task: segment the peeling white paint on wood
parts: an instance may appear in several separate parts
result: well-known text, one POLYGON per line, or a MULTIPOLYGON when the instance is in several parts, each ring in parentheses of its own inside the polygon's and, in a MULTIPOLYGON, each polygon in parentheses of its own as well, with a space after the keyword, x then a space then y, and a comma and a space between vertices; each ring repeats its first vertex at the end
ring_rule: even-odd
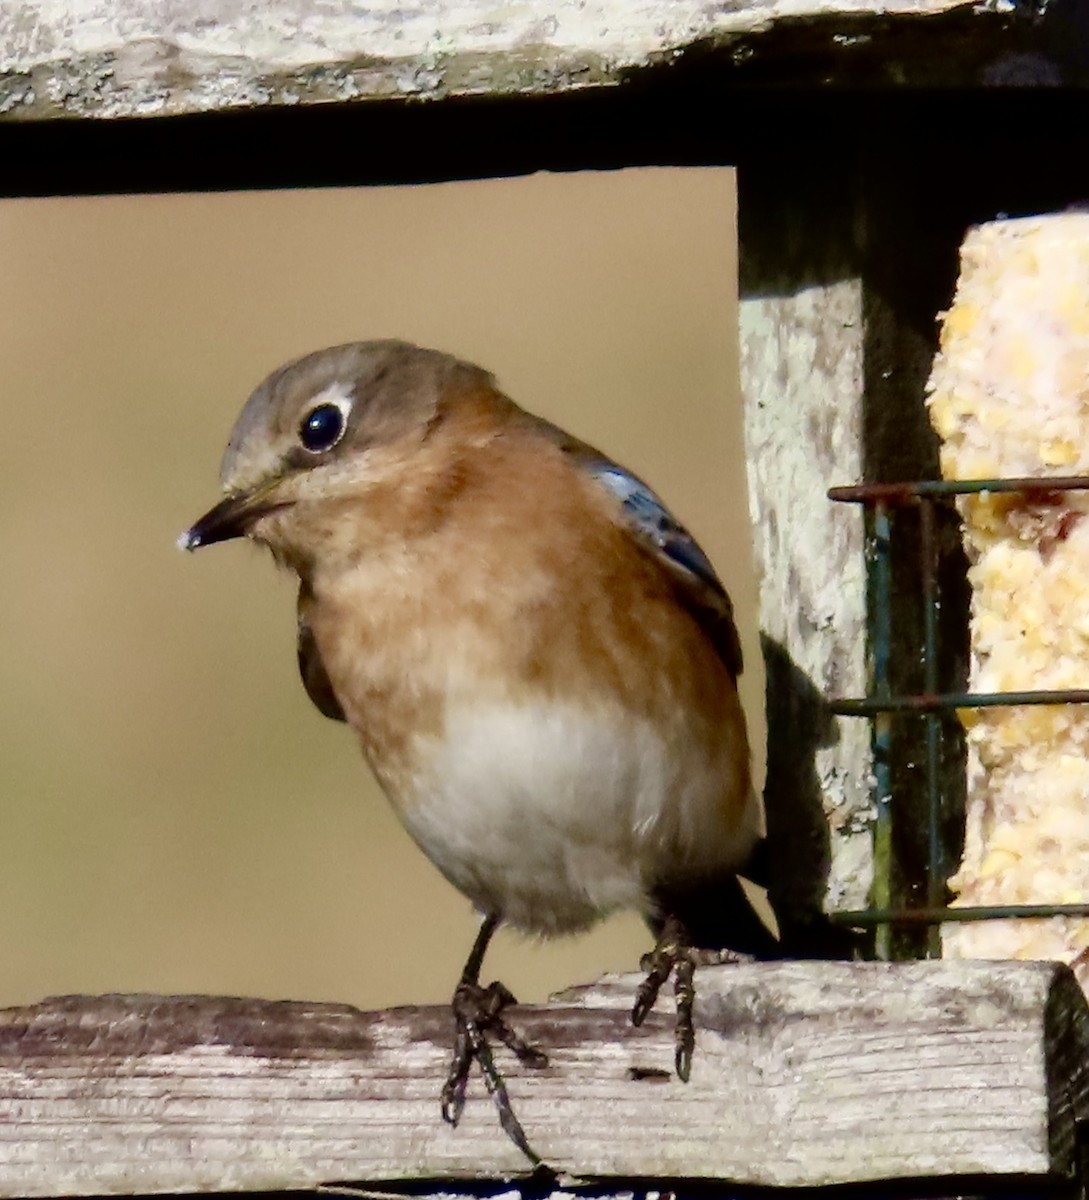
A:
POLYGON ((495 0, 419 1, 376 0, 364 6, 351 0, 10 0, 0 7, 0 113, 25 116, 68 115, 116 116, 204 111, 241 106, 339 100, 552 92, 619 82, 626 71, 657 62, 668 62, 693 43, 726 45, 784 22, 870 14, 919 18, 974 6, 969 0, 757 0, 720 4, 697 0, 577 0, 499 4, 495 0))
MULTIPOLYGON (((862 283, 855 277, 785 292, 743 297, 740 307, 741 367, 750 504, 760 585, 760 630, 785 653, 819 696, 828 699, 866 694, 866 589, 862 523, 857 508, 828 501, 829 485, 861 479, 863 342, 862 283)), ((831 911, 866 907, 872 875, 869 723, 834 717, 834 726, 812 750, 812 762, 831 837, 826 906, 831 911)), ((790 717, 791 693, 769 699, 782 707, 769 713, 769 756, 798 754, 798 722, 790 717)))

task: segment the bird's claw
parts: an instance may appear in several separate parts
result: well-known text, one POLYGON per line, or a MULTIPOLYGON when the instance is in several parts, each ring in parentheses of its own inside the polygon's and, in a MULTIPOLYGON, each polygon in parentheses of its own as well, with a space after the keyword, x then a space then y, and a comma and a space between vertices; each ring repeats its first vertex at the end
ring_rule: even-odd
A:
POLYGON ((633 1025, 640 1026, 653 1007, 663 984, 673 975, 676 1010, 675 1037, 675 1067, 678 1078, 685 1083, 689 1080, 695 1041, 693 1011, 695 998, 694 975, 696 966, 746 961, 747 957, 728 950, 712 951, 691 947, 682 923, 671 917, 666 919, 655 947, 642 957, 640 965, 646 975, 637 990, 631 1016, 633 1025))
POLYGON ((542 1160, 530 1146, 522 1126, 514 1112, 503 1076, 495 1064, 487 1036, 492 1035, 515 1054, 523 1065, 536 1069, 548 1065, 547 1056, 522 1038, 503 1018, 503 1010, 517 1001, 512 993, 501 983, 495 982, 485 987, 464 979, 456 990, 452 1001, 456 1030, 453 1058, 441 1095, 442 1117, 456 1127, 464 1109, 469 1074, 474 1060, 479 1064, 489 1094, 493 1097, 501 1126, 517 1147, 537 1166, 542 1160))

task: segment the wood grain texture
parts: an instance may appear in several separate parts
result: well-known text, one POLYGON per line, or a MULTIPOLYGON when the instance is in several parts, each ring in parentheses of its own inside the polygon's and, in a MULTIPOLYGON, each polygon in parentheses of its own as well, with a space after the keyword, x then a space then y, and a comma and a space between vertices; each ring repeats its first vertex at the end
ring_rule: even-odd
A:
POLYGON ((739 171, 740 369, 750 510, 759 587, 759 616, 766 670, 768 745, 765 803, 773 861, 772 891, 783 910, 823 906, 831 911, 866 907, 872 878, 871 733, 868 722, 831 716, 828 699, 865 694, 867 687, 867 591, 862 518, 856 507, 831 503, 827 488, 863 476, 864 333, 863 284, 857 269, 854 180, 848 171, 828 170, 807 161, 795 169, 809 182, 803 195, 795 187, 793 163, 768 169, 745 162, 739 171))
MULTIPOLYGON (((619 83, 633 70, 670 62, 687 47, 727 49, 785 26, 801 28, 815 20, 833 23, 828 36, 839 32, 841 52, 881 32, 884 17, 917 19, 982 9, 986 23, 1005 25, 1000 6, 977 6, 969 0, 752 0, 744 4, 713 5, 699 0, 574 0, 499 7, 487 0, 382 0, 362 6, 346 0, 274 0, 258 5, 242 0, 14 0, 0 7, 0 112, 14 117, 159 115, 235 108, 337 101, 551 93, 619 83), (858 20, 872 18, 873 30, 859 29, 858 20)), ((748 43, 738 53, 747 60, 754 50, 748 43)))
MULTIPOLYGON (((671 1074, 671 1020, 663 1013, 637 1032, 627 1021, 636 977, 615 977, 566 993, 548 1006, 515 1010, 516 1024, 551 1054, 551 1066, 535 1073, 508 1066, 511 1094, 533 1145, 565 1179, 711 1179, 773 1185, 810 1185, 912 1177, 1014 1174, 1071 1177, 1075 1170, 1075 1119, 1086 1114, 1089 1010, 1069 971, 1051 964, 935 962, 906 964, 787 963, 705 969, 698 974, 698 1045, 691 1083, 683 1086, 671 1074)), ((448 1130, 438 1117, 437 1093, 447 1062, 451 1019, 444 1008, 408 1008, 366 1014, 348 1006, 207 997, 76 996, 0 1011, 0 1192, 2 1196, 298 1189, 336 1181, 495 1180, 524 1174, 526 1165, 500 1132, 490 1102, 475 1077, 462 1127, 448 1130)))

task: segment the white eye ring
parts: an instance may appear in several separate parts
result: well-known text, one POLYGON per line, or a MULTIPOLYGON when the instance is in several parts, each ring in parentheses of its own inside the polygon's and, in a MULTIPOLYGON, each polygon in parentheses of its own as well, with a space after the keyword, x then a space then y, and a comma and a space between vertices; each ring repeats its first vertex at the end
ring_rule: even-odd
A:
POLYGON ((314 402, 301 421, 298 433, 299 440, 304 449, 313 454, 327 453, 342 439, 347 429, 347 423, 351 408, 351 402, 342 395, 328 395, 330 388, 327 392, 315 397, 314 402))

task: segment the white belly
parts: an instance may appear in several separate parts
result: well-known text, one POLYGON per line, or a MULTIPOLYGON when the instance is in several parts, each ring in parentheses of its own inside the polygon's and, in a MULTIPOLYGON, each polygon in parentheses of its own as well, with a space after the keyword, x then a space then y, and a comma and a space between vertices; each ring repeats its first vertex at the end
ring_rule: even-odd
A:
POLYGON ((723 790, 734 773, 672 753, 648 723, 620 709, 580 710, 566 703, 542 702, 448 709, 442 737, 418 738, 412 749, 417 769, 386 788, 408 830, 440 870, 482 910, 499 912, 507 922, 526 931, 552 934, 583 929, 611 911, 628 907, 646 911, 648 884, 680 856, 695 865, 730 866, 742 858, 752 833, 723 827, 723 790))

